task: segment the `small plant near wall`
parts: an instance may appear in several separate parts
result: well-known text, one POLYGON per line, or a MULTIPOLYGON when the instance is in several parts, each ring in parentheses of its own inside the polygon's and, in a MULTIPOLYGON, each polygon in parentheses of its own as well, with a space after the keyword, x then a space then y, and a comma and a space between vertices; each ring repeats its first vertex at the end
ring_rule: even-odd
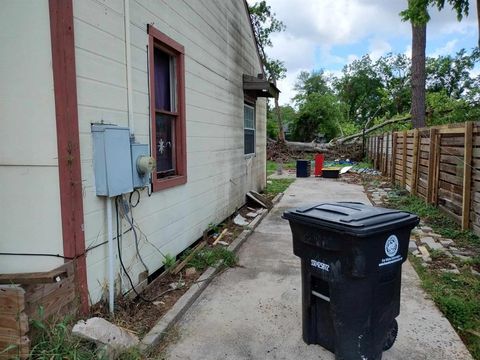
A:
POLYGON ((171 254, 166 253, 164 258, 163 261, 163 265, 165 266, 165 270, 168 271, 172 269, 176 262, 176 257, 171 255, 171 254))

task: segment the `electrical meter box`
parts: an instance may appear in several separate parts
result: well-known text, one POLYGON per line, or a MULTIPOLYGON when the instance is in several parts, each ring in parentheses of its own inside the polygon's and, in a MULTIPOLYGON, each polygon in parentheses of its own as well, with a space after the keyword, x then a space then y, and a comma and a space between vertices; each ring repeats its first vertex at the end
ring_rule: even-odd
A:
POLYGON ((133 191, 132 166, 132 161, 130 141, 130 133, 128 127, 121 127, 113 125, 95 124, 92 126, 94 171, 95 175, 96 193, 99 196, 103 196, 112 197, 133 191))
POLYGON ((133 173, 132 171, 133 185, 134 188, 142 188, 148 186, 150 181, 150 174, 152 170, 148 167, 153 165, 152 160, 150 156, 149 145, 145 144, 133 143, 131 145, 131 157, 132 165, 133 173))

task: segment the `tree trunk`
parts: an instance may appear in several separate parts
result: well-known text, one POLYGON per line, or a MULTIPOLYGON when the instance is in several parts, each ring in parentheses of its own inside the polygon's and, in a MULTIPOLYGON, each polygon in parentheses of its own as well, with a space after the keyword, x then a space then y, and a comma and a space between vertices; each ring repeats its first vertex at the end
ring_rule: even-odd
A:
POLYGON ((278 140, 282 142, 285 142, 285 137, 281 115, 280 109, 278 101, 278 97, 275 97, 275 110, 277 118, 278 130, 279 128, 278 135, 278 140))
POLYGON ((420 128, 425 126, 425 83, 426 75, 425 62, 426 40, 426 24, 422 25, 414 25, 412 22, 412 51, 411 74, 412 102, 411 111, 413 127, 416 128, 420 128))
POLYGON ((480 47, 480 0, 477 0, 477 21, 478 35, 477 33, 478 39, 478 47, 480 47))

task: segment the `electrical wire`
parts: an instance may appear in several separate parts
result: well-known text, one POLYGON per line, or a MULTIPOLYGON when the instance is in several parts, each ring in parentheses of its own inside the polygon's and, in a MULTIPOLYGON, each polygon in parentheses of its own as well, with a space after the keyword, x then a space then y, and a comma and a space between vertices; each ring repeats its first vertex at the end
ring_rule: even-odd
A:
POLYGON ((132 290, 136 295, 137 297, 146 302, 152 302, 170 292, 180 289, 180 287, 168 289, 151 299, 146 298, 137 291, 123 261, 121 248, 120 243, 119 217, 118 204, 118 199, 119 197, 123 199, 121 196, 117 196, 115 199, 116 218, 117 244, 117 248, 119 257, 120 265, 128 279, 132 290))
POLYGON ((26 253, 8 252, 0 252, 0 256, 36 256, 51 257, 55 257, 64 259, 68 260, 72 260, 82 255, 84 254, 82 254, 75 257, 69 257, 58 254, 44 253, 26 253))
POLYGON ((135 189, 131 194, 130 192, 129 198, 129 202, 131 207, 134 208, 139 204, 140 200, 140 193, 138 189, 135 189), (137 194, 137 200, 134 205, 132 201, 133 194, 137 194))
MULTIPOLYGON (((121 200, 121 205, 123 209, 123 213, 122 217, 125 218, 130 225, 134 234, 135 246, 138 258, 143 265, 146 271, 149 272, 149 269, 145 263, 140 253, 139 248, 139 244, 138 235, 135 227, 133 223, 133 218, 132 209, 127 207, 126 203, 123 198, 123 196, 120 196, 121 200), (132 218, 131 219, 128 215, 129 210, 132 218)), ((118 199, 119 197, 115 198, 118 199)))

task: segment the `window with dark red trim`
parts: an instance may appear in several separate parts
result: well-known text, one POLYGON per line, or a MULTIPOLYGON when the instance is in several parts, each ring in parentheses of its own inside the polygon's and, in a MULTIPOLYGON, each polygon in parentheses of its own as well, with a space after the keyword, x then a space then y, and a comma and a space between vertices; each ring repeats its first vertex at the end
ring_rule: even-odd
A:
POLYGON ((151 132, 152 153, 156 161, 156 169, 152 175, 153 190, 156 191, 186 183, 187 178, 186 167, 186 131, 185 108, 184 67, 184 47, 149 24, 148 28, 149 42, 149 65, 151 132))

